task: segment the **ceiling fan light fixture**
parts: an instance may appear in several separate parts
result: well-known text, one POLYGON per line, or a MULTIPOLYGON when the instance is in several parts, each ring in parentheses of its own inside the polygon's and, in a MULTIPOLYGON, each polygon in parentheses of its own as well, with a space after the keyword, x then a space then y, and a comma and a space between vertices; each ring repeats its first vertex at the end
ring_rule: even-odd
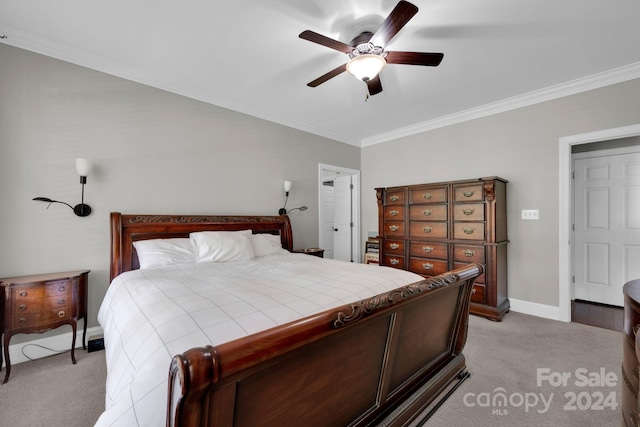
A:
POLYGON ((356 77, 357 79, 365 81, 370 80, 380 73, 386 64, 386 60, 382 56, 375 54, 361 54, 350 59, 346 66, 347 71, 356 77))

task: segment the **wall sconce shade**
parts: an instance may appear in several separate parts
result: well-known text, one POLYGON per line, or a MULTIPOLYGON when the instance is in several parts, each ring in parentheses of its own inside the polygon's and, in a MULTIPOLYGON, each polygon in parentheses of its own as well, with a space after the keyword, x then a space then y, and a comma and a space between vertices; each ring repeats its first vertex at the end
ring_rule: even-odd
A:
POLYGON ((86 183, 86 179, 92 169, 92 163, 86 159, 78 158, 76 161, 76 170, 80 177, 80 182, 82 186, 81 203, 73 207, 69 204, 65 202, 59 201, 44 197, 37 197, 32 200, 37 201, 48 202, 47 210, 52 203, 60 203, 69 206, 73 210, 76 215, 81 217, 88 216, 91 212, 91 207, 84 203, 84 186, 86 183))
POLYGON ((289 193, 292 187, 292 182, 290 181, 284 181, 284 185, 283 186, 285 193, 285 201, 283 206, 279 211, 279 215, 285 215, 292 211, 297 210, 304 211, 308 209, 307 206, 303 206, 296 208, 291 209, 287 212, 286 206, 288 199, 289 193))

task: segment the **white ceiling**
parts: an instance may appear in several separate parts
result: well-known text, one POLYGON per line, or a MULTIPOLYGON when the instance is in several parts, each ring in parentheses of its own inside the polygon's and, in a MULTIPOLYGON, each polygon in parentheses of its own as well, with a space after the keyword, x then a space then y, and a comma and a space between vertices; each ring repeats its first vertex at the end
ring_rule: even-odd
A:
POLYGON ((374 31, 395 6, 398 0, 181 0, 114 0, 101 2, 81 0, 0 0, 0 30, 1 42, 92 68, 357 146, 365 146, 468 119, 614 83, 640 77, 640 0, 413 0, 419 11, 386 48, 392 50, 445 53, 440 67, 389 64, 381 73, 383 92, 366 100, 366 86, 346 72, 313 89, 305 84, 347 61, 346 55, 299 38, 298 34, 307 29, 346 43, 363 30, 374 31))

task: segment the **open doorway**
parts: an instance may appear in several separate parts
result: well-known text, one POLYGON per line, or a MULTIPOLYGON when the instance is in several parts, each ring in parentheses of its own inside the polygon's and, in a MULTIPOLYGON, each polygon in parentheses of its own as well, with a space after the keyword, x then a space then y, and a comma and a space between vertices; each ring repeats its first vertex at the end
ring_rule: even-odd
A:
POLYGON ((555 319, 567 322, 571 322, 571 305, 573 297, 574 261, 573 226, 574 222, 573 205, 573 163, 574 157, 572 153, 574 147, 580 145, 640 136, 640 124, 626 127, 617 128, 560 138, 559 167, 559 182, 560 186, 559 193, 559 307, 555 319))
POLYGON ((324 249, 324 256, 328 258, 360 263, 361 257, 360 230, 360 171, 331 165, 319 164, 318 192, 319 196, 319 246, 324 249))

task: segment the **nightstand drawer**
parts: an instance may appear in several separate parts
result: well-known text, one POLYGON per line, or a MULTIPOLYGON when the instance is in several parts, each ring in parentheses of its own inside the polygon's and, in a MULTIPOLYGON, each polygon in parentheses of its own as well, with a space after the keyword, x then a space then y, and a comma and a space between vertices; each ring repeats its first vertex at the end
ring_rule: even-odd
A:
POLYGON ((12 316, 12 327, 15 331, 23 328, 46 327, 50 324, 54 323, 58 321, 68 320, 72 318, 71 311, 66 306, 52 310, 42 311, 19 314, 12 316))
POLYGON ((67 306, 69 299, 67 295, 59 295, 46 298, 32 299, 25 299, 21 301, 14 301, 13 308, 13 314, 29 313, 42 310, 54 309, 67 306))

